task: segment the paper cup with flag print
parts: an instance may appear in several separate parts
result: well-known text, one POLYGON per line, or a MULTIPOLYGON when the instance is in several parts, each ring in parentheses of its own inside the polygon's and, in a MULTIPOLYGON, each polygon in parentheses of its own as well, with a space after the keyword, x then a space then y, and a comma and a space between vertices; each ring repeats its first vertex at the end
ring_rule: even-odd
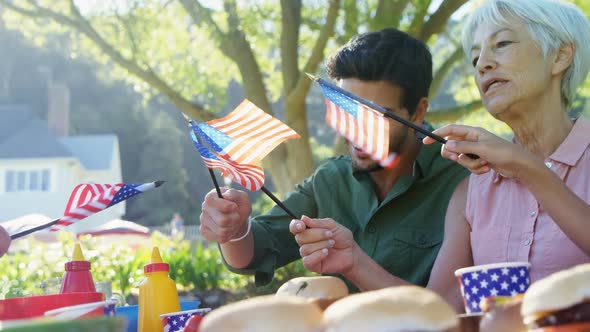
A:
POLYGON ((184 328, 188 320, 193 316, 198 316, 202 317, 207 313, 211 311, 211 308, 201 308, 199 309, 187 310, 183 311, 168 313, 160 315, 162 322, 164 332, 168 332, 183 331, 184 328))
POLYGON ((526 262, 506 262, 462 268, 455 271, 455 275, 458 279, 466 313, 476 315, 483 314, 480 303, 489 297, 510 297, 522 294, 527 290, 530 284, 530 263, 526 262))

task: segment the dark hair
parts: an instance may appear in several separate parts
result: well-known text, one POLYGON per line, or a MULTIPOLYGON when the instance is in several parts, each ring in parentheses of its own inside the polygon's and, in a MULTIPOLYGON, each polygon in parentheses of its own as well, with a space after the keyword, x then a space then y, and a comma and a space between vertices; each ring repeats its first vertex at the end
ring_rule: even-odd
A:
POLYGON ((388 81, 403 89, 402 105, 407 109, 409 113, 413 114, 420 99, 427 96, 432 79, 432 63, 431 54, 424 43, 397 29, 389 28, 378 31, 360 34, 354 37, 327 60, 327 70, 330 77, 337 79, 355 78, 365 81, 388 81))

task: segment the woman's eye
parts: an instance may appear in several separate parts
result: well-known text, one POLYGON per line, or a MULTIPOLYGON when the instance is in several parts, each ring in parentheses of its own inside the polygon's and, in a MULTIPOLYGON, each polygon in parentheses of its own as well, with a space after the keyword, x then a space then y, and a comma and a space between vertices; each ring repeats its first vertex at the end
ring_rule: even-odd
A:
POLYGON ((501 41, 499 42, 495 45, 499 48, 509 45, 512 42, 508 41, 501 41))

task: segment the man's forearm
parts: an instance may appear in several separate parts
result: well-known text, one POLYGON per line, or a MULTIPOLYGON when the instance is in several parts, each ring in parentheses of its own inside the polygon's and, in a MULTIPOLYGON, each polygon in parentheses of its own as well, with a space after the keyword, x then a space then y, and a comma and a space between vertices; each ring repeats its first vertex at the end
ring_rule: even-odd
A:
POLYGON ((372 259, 361 249, 357 246, 355 250, 357 251, 357 259, 350 272, 342 274, 342 275, 362 291, 374 290, 392 286, 412 285, 411 284, 395 276, 394 276, 384 269, 372 259))
POLYGON ((220 249, 225 260, 230 266, 234 268, 239 269, 243 268, 249 265, 252 261, 254 257, 254 237, 252 232, 249 226, 244 232, 248 232, 245 238, 234 242, 230 241, 219 245, 220 249))

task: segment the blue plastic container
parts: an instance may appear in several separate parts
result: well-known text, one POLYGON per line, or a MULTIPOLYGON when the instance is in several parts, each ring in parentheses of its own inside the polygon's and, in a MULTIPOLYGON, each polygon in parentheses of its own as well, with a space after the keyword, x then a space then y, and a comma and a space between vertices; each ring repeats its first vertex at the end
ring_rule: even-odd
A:
MULTIPOLYGON (((130 306, 124 306, 116 308, 116 315, 120 317, 126 317, 128 322, 127 328, 127 332, 137 332, 138 324, 138 305, 134 305, 130 306)), ((200 304, 200 300, 196 300, 192 301, 181 301, 180 303, 181 311, 195 309, 199 308, 200 304)))

